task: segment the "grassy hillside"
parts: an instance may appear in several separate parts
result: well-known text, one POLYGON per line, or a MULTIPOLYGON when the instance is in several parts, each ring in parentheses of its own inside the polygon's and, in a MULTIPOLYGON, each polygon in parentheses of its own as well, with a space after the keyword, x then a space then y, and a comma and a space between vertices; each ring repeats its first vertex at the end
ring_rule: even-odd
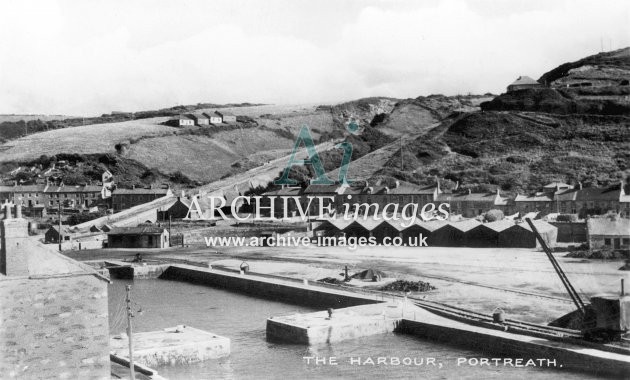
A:
POLYGON ((498 186, 507 191, 534 190, 544 184, 554 180, 600 184, 616 183, 630 174, 630 154, 627 149, 627 143, 630 139, 630 118, 593 115, 560 115, 513 112, 477 112, 464 115, 454 122, 436 128, 425 135, 406 145, 403 151, 404 171, 400 171, 400 149, 376 175, 402 178, 420 183, 431 183, 434 175, 473 188, 493 188, 498 186))
POLYGON ((169 136, 143 139, 137 143, 131 145, 125 157, 135 160, 147 166, 159 168, 163 173, 171 173, 179 171, 192 179, 204 183, 217 180, 225 176, 256 166, 263 164, 271 159, 284 154, 286 150, 291 148, 294 141, 279 136, 272 131, 258 128, 240 130, 232 130, 218 133, 210 137, 194 135, 173 135, 169 136))
POLYGON ((116 123, 96 124, 85 126, 53 130, 34 134, 10 141, 0 146, 0 162, 13 161, 23 161, 37 158, 43 154, 52 155, 60 153, 77 153, 81 154, 104 153, 115 153, 115 146, 118 142, 149 136, 161 136, 171 134, 177 129, 159 124, 167 118, 153 118, 116 123))

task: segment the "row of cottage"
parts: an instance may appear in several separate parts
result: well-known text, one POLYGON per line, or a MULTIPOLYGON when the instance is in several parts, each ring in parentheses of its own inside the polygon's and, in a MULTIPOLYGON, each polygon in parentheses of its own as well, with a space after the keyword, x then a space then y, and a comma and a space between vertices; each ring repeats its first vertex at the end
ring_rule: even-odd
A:
POLYGON ((236 122, 236 116, 228 111, 216 111, 212 113, 204 113, 182 114, 173 117, 167 121, 167 124, 177 127, 195 126, 193 125, 204 126, 234 123, 236 122))
POLYGON ((56 211, 60 206, 65 210, 78 210, 96 207, 108 209, 112 208, 115 213, 165 196, 172 195, 172 190, 168 188, 134 188, 130 189, 118 188, 111 190, 105 186, 88 185, 76 186, 63 185, 59 186, 43 185, 15 185, 11 186, 0 186, 0 204, 7 204, 20 205, 32 214, 40 214, 45 215, 47 209, 56 211))
MULTIPOLYGON (((330 185, 310 185, 305 189, 287 187, 265 193, 264 198, 267 208, 273 202, 275 216, 282 216, 284 212, 284 197, 300 197, 300 206, 305 209, 309 196, 329 196, 335 199, 327 202, 339 213, 345 210, 344 204, 378 204, 381 210, 386 204, 396 203, 402 206, 409 203, 419 203, 418 213, 427 203, 433 203, 436 207, 441 203, 449 203, 451 214, 458 214, 470 219, 493 209, 501 210, 507 215, 519 213, 524 214, 535 212, 545 215, 550 213, 588 215, 600 215, 612 211, 623 217, 630 217, 630 196, 625 193, 623 183, 601 188, 582 188, 581 184, 576 187, 563 183, 555 182, 547 185, 538 193, 529 195, 503 196, 499 190, 492 193, 475 193, 471 192, 457 193, 442 192, 438 182, 435 186, 423 187, 408 183, 397 181, 393 188, 378 185, 361 187, 330 185)), ((298 212, 298 206, 294 203, 288 203, 287 216, 298 212)), ((311 215, 316 215, 319 205, 313 202, 308 211, 311 215)))

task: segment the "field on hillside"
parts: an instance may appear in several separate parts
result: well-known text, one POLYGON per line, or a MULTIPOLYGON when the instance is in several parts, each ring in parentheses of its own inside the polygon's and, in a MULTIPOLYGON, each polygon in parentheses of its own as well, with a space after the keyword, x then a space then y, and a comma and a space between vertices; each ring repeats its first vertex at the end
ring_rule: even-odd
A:
POLYGON ((81 154, 98 153, 112 153, 116 151, 114 147, 117 143, 148 136, 160 136, 173 133, 177 129, 159 124, 168 118, 152 118, 115 123, 97 124, 48 131, 26 136, 16 140, 10 141, 0 146, 1 153, 0 162, 29 160, 39 157, 44 154, 51 155, 62 153, 77 153, 81 154))
POLYGON ((203 182, 215 181, 225 176, 252 166, 262 165, 266 162, 283 154, 292 147, 293 141, 278 136, 273 131, 252 128, 248 129, 224 131, 210 137, 194 135, 177 135, 144 139, 131 145, 126 157, 136 160, 151 168, 158 168, 161 172, 168 173, 180 171, 191 179, 203 182))
POLYGON ((70 118, 73 118, 73 116, 61 115, 43 115, 30 114, 26 115, 12 114, 2 114, 0 117, 0 123, 5 122, 16 122, 22 120, 26 121, 35 120, 47 121, 56 120, 62 120, 70 118))

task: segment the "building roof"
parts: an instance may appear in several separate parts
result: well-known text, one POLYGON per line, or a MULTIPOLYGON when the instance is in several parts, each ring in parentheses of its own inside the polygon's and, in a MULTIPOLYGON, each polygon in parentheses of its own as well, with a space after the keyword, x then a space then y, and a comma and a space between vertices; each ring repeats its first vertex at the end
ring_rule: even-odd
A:
POLYGON ((130 189, 118 188, 112 191, 112 195, 124 195, 128 194, 139 195, 149 194, 156 195, 167 195, 170 189, 155 188, 151 189, 140 188, 130 189))
POLYGON ((342 185, 336 190, 338 194, 349 195, 353 195, 362 194, 363 192, 364 187, 362 186, 342 185))
POLYGON ((497 193, 456 193, 452 194, 441 194, 438 198, 438 200, 443 201, 447 201, 447 200, 459 202, 460 201, 490 202, 494 203, 497 193))
POLYGON ((598 235, 619 236, 630 237, 630 219, 623 218, 619 218, 616 220, 612 220, 608 218, 603 217, 601 218, 589 218, 587 221, 587 229, 589 235, 598 235))
POLYGON ((144 226, 142 227, 116 227, 111 229, 108 233, 108 235, 160 235, 166 230, 164 227, 148 226, 144 226))
POLYGON ((408 182, 399 181, 398 186, 389 189, 389 194, 401 194, 399 195, 406 194, 404 195, 411 194, 433 194, 437 188, 434 186, 426 186, 422 187, 408 182))
POLYGON ((311 184, 304 190, 304 194, 336 194, 339 186, 337 185, 327 185, 311 184))
POLYGON ((561 188, 572 188, 574 187, 570 185, 562 182, 552 182, 548 184, 543 186, 543 188, 550 189, 558 187, 561 188))
MULTIPOLYGON (((544 221, 540 220, 533 220, 532 218, 532 222, 534 226, 539 233, 542 233, 553 230, 557 230, 557 227, 554 226, 544 221)), ((521 222, 516 224, 516 225, 525 229, 529 231, 531 231, 531 226, 530 228, 529 224, 525 221, 521 222)))
POLYGON ((528 76, 519 76, 515 81, 510 84, 510 86, 519 85, 540 85, 540 83, 528 76))
POLYGON ((576 195, 576 201, 619 201, 621 196, 621 188, 620 183, 606 188, 584 188, 578 191, 576 195))
MULTIPOLYGON (((61 230, 63 235, 69 235, 72 233, 68 227, 62 226, 61 230)), ((59 226, 57 225, 53 225, 48 229, 55 231, 58 235, 59 233, 59 226)))
POLYGON ((169 120, 191 120, 190 117, 189 117, 185 115, 181 114, 179 115, 174 116, 169 120))
POLYGON ((76 193, 89 192, 100 193, 102 190, 102 186, 87 185, 83 186, 69 186, 65 185, 63 186, 50 186, 46 188, 45 192, 50 193, 56 192, 63 193, 76 193))
POLYGON ((546 194, 525 195, 517 194, 514 201, 517 202, 553 202, 553 198, 552 195, 546 194))
POLYGON ((37 185, 28 185, 6 186, 0 186, 0 192, 43 192, 46 187, 47 186, 43 184, 39 184, 37 185))
POLYGON ((438 220, 434 220, 426 222, 425 222, 420 219, 416 219, 416 224, 425 229, 431 232, 432 232, 448 224, 448 222, 446 221, 438 220))
POLYGON ((482 224, 478 221, 474 219, 463 220, 465 221, 447 223, 449 224, 455 228, 463 232, 466 232, 482 224))
POLYGON ((192 117, 198 119, 208 119, 208 118, 205 114, 201 114, 197 113, 196 114, 192 114, 192 117))
POLYGON ((325 220, 327 221, 334 226, 339 230, 343 230, 344 229, 350 224, 355 221, 351 219, 347 220, 343 218, 335 218, 333 219, 329 219, 325 220))
POLYGON ((263 195, 268 196, 298 196, 302 194, 302 188, 300 187, 285 187, 280 189, 264 193, 263 195))
POLYGON ((511 227, 515 225, 514 221, 510 220, 499 220, 501 221, 497 221, 484 224, 482 225, 484 226, 493 230, 493 231, 500 232, 511 227))
POLYGON ((560 201, 575 201, 577 197, 577 193, 580 191, 576 189, 568 189, 568 190, 557 192, 554 196, 555 200, 560 201))

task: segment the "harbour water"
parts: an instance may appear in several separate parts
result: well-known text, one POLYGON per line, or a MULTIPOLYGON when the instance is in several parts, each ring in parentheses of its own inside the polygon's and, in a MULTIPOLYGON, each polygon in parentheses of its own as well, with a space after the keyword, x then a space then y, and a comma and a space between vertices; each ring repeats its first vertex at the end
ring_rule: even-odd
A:
POLYGON ((314 311, 310 308, 260 299, 219 289, 174 281, 154 280, 138 280, 134 282, 115 280, 109 289, 110 332, 114 334, 125 331, 126 319, 124 309, 125 285, 131 283, 134 314, 134 332, 153 331, 184 324, 231 338, 231 355, 226 358, 188 365, 168 366, 157 368, 160 374, 170 379, 313 379, 343 378, 352 379, 379 378, 397 379, 420 378, 445 379, 455 378, 466 379, 492 378, 503 379, 593 379, 591 374, 571 373, 561 369, 556 370, 528 367, 515 368, 508 366, 482 366, 457 365, 458 358, 469 358, 494 357, 491 355, 452 347, 399 334, 380 335, 316 347, 271 343, 266 341, 265 333, 266 319, 272 316, 314 311), (316 357, 321 358, 336 358, 337 365, 308 363, 303 357, 316 357), (426 358, 435 358, 435 362, 443 366, 426 365, 426 358), (386 357, 388 364, 376 364, 379 357, 386 357), (403 362, 410 363, 405 358, 416 361, 407 366, 403 362), (396 363, 396 357, 401 361, 401 365, 391 365, 396 363), (414 365, 424 359, 423 365, 414 365))

